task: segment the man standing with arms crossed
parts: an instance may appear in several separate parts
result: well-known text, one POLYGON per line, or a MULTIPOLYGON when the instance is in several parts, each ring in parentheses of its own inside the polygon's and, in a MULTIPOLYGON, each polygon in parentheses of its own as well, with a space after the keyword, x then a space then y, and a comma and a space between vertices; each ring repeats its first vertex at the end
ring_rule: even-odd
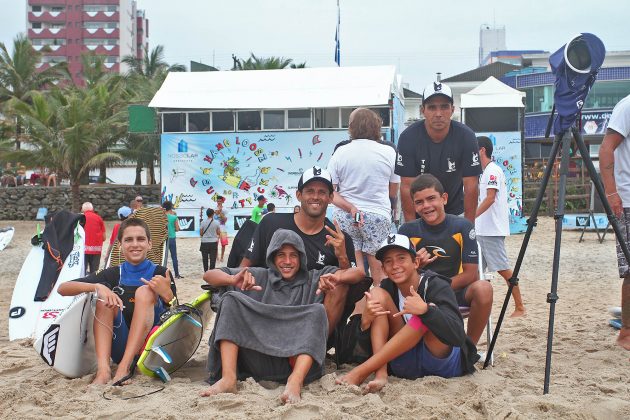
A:
POLYGON ((474 223, 478 197, 478 176, 482 173, 475 133, 465 125, 451 119, 454 110, 452 93, 448 86, 439 82, 432 82, 423 91, 422 113, 425 119, 417 122, 405 129, 399 138, 397 163, 395 173, 401 176, 400 194, 405 223, 417 219, 410 191, 411 182, 419 175, 427 173, 434 175, 441 182, 449 198, 446 208, 448 214, 463 215, 472 223, 474 223))
MULTIPOLYGON (((619 219, 619 226, 624 237, 628 238, 630 231, 630 95, 622 99, 614 108, 599 153, 601 177, 609 203, 613 212, 619 219)), ((616 343, 623 348, 630 351, 630 268, 618 242, 617 247, 617 256, 620 276, 623 280, 621 299, 622 311, 622 326, 616 343)), ((626 245, 630 247, 630 241, 626 240, 626 245)))

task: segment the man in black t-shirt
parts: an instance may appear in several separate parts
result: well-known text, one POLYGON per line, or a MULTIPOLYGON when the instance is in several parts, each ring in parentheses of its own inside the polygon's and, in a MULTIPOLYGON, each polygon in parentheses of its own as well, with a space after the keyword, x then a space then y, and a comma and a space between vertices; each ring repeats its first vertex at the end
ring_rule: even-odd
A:
POLYGON ((416 216, 409 191, 411 183, 416 176, 429 173, 438 178, 442 184, 449 198, 446 208, 447 213, 457 215, 464 214, 469 221, 474 222, 478 196, 478 177, 483 172, 480 164, 478 146, 474 132, 463 124, 451 120, 454 109, 450 87, 438 82, 433 82, 424 89, 422 111, 425 119, 411 125, 401 133, 398 143, 398 155, 395 173, 401 176, 400 196, 406 223, 413 220, 416 216))
MULTIPOLYGON (((325 170, 316 166, 305 171, 300 178, 296 195, 302 209, 297 213, 282 213, 270 214, 262 219, 255 232, 249 247, 241 263, 242 267, 254 266, 266 267, 266 258, 267 248, 273 234, 279 229, 287 229, 296 232, 303 240, 306 252, 308 270, 319 269, 325 266, 336 266, 345 269, 356 266, 354 250, 351 238, 342 231, 336 221, 333 225, 326 217, 327 206, 332 202, 333 194, 333 187, 331 175, 325 170)), ((338 284, 331 292, 327 293, 324 302, 329 324, 329 332, 332 332, 342 315, 348 294, 349 284, 338 284)), ((363 297, 362 291, 358 295, 359 299, 363 297)))

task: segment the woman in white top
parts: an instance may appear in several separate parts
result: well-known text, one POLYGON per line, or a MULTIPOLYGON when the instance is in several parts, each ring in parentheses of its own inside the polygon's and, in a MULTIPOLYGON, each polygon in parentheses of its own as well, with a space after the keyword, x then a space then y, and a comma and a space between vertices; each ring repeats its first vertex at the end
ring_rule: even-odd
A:
POLYGON ((365 108, 358 108, 351 113, 349 121, 349 132, 351 141, 338 147, 329 161, 328 170, 331 174, 335 190, 333 202, 337 208, 334 213, 334 217, 339 223, 342 229, 350 235, 353 241, 357 262, 363 261, 363 253, 367 254, 370 271, 375 285, 379 285, 384 275, 379 262, 374 255, 390 232, 392 219, 392 210, 395 208, 400 177, 394 173, 396 161, 396 150, 394 144, 381 141, 381 118, 374 112, 365 108))

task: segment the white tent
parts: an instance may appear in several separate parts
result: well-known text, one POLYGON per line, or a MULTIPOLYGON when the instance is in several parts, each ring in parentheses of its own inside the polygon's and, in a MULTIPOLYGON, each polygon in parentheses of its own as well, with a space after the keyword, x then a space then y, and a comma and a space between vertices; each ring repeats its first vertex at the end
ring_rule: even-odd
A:
POLYGON ((163 84, 150 103, 149 107, 176 109, 291 109, 387 105, 392 95, 402 98, 400 85, 393 66, 371 66, 369 67, 340 67, 270 70, 246 71, 182 72, 170 72, 163 84))
POLYGON ((461 108, 524 108, 523 100, 525 93, 512 88, 492 76, 466 94, 461 94, 461 108))

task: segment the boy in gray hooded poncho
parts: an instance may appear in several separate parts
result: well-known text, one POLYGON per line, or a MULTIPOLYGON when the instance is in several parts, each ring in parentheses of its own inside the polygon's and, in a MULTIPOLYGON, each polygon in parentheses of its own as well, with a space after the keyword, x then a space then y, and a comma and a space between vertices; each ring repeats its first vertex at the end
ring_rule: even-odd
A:
POLYGON ((363 277, 363 271, 357 268, 343 270, 330 266, 317 270, 306 271, 306 255, 303 242, 296 232, 280 229, 274 233, 267 250, 267 269, 258 267, 238 269, 223 268, 208 271, 203 275, 206 282, 218 288, 220 298, 213 332, 210 338, 208 359, 209 383, 214 384, 200 395, 207 396, 227 392, 236 392, 236 381, 251 377, 257 380, 267 380, 286 383, 286 387, 281 396, 281 401, 292 403, 299 401, 302 385, 322 376, 328 330, 326 313, 322 304, 324 294, 340 283, 355 282, 363 277))

